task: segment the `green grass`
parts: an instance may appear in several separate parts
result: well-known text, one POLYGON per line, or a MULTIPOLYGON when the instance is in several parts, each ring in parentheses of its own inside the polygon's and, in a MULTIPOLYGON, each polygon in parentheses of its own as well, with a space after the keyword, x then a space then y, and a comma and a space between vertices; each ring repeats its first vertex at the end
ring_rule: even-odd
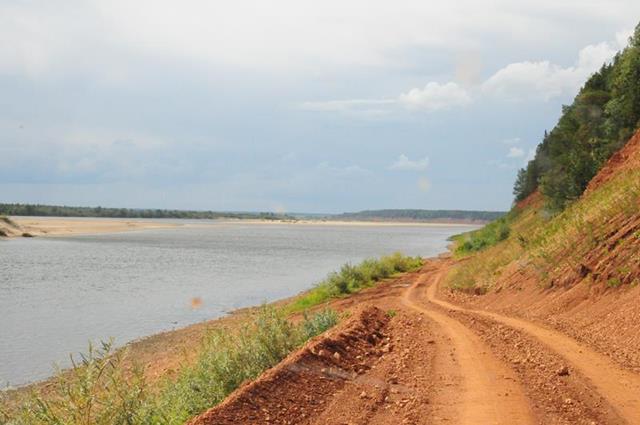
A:
POLYGON ((475 252, 481 251, 498 243, 508 238, 511 232, 510 224, 517 216, 517 212, 513 210, 505 216, 498 219, 486 225, 480 229, 454 236, 450 240, 456 242, 454 252, 458 257, 468 255, 475 252))
POLYGON ((236 332, 221 330, 211 331, 204 339, 196 361, 181 368, 177 378, 164 381, 159 388, 152 388, 145 382, 141 368, 124 367, 125 350, 113 351, 111 343, 104 343, 97 350, 93 347, 67 372, 59 374, 48 395, 33 393, 24 401, 19 409, 11 412, 0 403, 0 424, 21 425, 114 425, 179 424, 217 404, 244 382, 255 378, 265 370, 275 365, 310 338, 323 332, 336 324, 339 316, 333 311, 328 309, 304 318, 298 325, 287 320, 283 312, 264 305, 249 323, 236 332))
POLYGON ((405 256, 399 253, 377 259, 367 259, 357 265, 344 264, 339 271, 330 273, 326 278, 305 294, 300 297, 286 307, 287 312, 298 312, 326 302, 333 298, 337 298, 357 292, 365 288, 373 286, 375 283, 399 273, 417 270, 423 263, 422 258, 405 256))
MULTIPOLYGON (((519 212, 508 221, 510 230, 509 236, 493 245, 488 245, 453 268, 446 280, 451 288, 467 291, 479 288, 485 290, 494 286, 508 265, 513 265, 516 269, 534 271, 542 288, 552 287, 554 280, 563 278, 569 272, 579 270, 584 258, 599 250, 606 251, 613 248, 604 243, 615 229, 611 227, 612 220, 623 220, 640 214, 640 170, 628 170, 613 178, 592 192, 588 193, 558 214, 551 214, 538 206, 530 206, 519 212)), ((605 283, 612 288, 633 279, 621 270, 618 276, 610 277, 611 281, 605 283)), ((632 243, 637 236, 633 234, 627 238, 620 240, 620 244, 632 243)), ((637 261, 630 257, 628 261, 637 261)))

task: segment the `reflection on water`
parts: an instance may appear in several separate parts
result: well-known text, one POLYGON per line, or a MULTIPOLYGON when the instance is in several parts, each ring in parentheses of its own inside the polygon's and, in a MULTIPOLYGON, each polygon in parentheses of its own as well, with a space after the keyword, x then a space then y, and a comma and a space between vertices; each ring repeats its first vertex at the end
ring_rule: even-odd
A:
POLYGON ((447 236, 470 229, 458 226, 329 226, 270 224, 217 223, 205 226, 66 238, 17 239, 0 243, 0 385, 17 385, 46 377, 51 374, 53 362, 64 365, 69 352, 85 351, 88 341, 114 337, 119 344, 147 335, 219 316, 230 310, 293 295, 307 288, 343 263, 399 251, 412 255, 432 256, 445 250, 447 236))

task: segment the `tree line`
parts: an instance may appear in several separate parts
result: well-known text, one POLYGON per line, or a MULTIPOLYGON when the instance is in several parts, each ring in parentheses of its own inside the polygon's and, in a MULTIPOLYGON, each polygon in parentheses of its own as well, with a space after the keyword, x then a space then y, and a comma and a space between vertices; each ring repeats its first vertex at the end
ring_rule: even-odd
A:
POLYGON ((496 211, 451 210, 433 210, 411 209, 387 209, 383 210, 368 210, 352 213, 344 213, 330 217, 334 219, 351 220, 409 220, 416 221, 439 220, 481 221, 492 221, 504 215, 506 212, 496 211))
POLYGON ((218 219, 223 218, 280 220, 293 218, 286 215, 267 212, 252 213, 248 212, 224 212, 156 209, 142 209, 120 208, 92 207, 62 206, 34 204, 0 203, 0 215, 17 216, 44 216, 67 217, 94 217, 117 218, 167 218, 190 219, 218 219))
POLYGON ((591 76, 581 89, 571 105, 563 106, 561 116, 556 126, 549 132, 545 132, 542 142, 538 145, 534 159, 518 172, 513 191, 517 203, 538 189, 544 196, 547 207, 551 210, 561 210, 581 195, 590 181, 610 157, 614 153, 623 146, 640 126, 640 23, 630 38, 628 46, 616 55, 610 64, 604 64, 600 70, 591 76))

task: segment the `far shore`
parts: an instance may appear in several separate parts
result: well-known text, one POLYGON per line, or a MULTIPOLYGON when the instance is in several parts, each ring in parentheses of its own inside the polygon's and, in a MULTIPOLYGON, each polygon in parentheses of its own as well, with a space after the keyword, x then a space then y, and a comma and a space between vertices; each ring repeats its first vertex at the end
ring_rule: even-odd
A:
POLYGON ((144 221, 125 219, 86 218, 32 217, 21 216, 19 217, 10 217, 13 222, 20 226, 23 232, 33 236, 69 236, 95 234, 124 232, 137 230, 154 229, 165 229, 178 227, 178 224, 164 222, 144 221))
POLYGON ((426 226, 435 227, 481 225, 481 222, 432 222, 410 221, 347 221, 312 219, 290 220, 229 219, 201 220, 116 218, 66 217, 43 217, 11 216, 11 220, 20 226, 23 233, 27 233, 32 236, 56 237, 126 232, 133 231, 159 229, 170 229, 182 227, 196 228, 227 224, 272 225, 284 224, 291 225, 329 226, 426 226))

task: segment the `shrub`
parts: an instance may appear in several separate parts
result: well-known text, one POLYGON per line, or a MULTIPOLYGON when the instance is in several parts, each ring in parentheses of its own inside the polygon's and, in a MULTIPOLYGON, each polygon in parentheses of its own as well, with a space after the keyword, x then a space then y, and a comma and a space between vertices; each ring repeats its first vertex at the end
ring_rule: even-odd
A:
POLYGON ((18 415, 11 424, 43 424, 96 425, 129 424, 137 423, 138 414, 146 394, 146 388, 141 370, 137 368, 127 372, 123 366, 125 351, 121 350, 114 353, 112 349, 112 342, 103 342, 97 349, 90 343, 88 353, 81 355, 79 363, 72 357, 72 368, 67 371, 59 371, 57 377, 54 381, 53 396, 47 398, 34 392, 22 407, 18 415))
POLYGON ((286 310, 291 312, 304 310, 327 301, 332 298, 343 296, 357 292, 395 274, 418 269, 423 263, 422 258, 405 256, 399 253, 395 253, 391 255, 382 257, 378 260, 368 259, 357 265, 346 264, 341 267, 340 271, 331 273, 313 288, 288 306, 286 310))
POLYGON ((483 250, 500 242, 507 239, 510 235, 511 231, 509 223, 514 219, 517 213, 512 210, 508 215, 490 223, 478 230, 453 237, 453 240, 457 242, 455 253, 461 255, 465 255, 474 252, 483 250))
POLYGON ((338 321, 338 315, 334 310, 327 308, 310 317, 306 311, 304 314, 304 320, 302 325, 303 339, 306 340, 322 333, 326 330, 334 326, 338 321))
POLYGON ((337 314, 331 310, 325 310, 312 316, 305 315, 304 320, 298 325, 294 325, 287 320, 281 311, 266 306, 261 308, 252 322, 235 333, 230 333, 225 330, 215 330, 205 337, 200 355, 193 365, 183 368, 177 380, 167 382, 159 396, 145 407, 144 423, 181 424, 188 419, 219 403, 229 394, 244 382, 255 378, 266 369, 274 366, 310 338, 323 332, 337 323, 337 314))
POLYGON ((204 337, 196 362, 181 368, 176 379, 166 379, 157 391, 151 391, 140 368, 126 368, 123 363, 125 350, 113 352, 111 343, 103 343, 99 349, 90 346, 88 354, 81 356, 81 362, 74 362, 71 370, 58 373, 53 389, 46 396, 33 392, 16 413, 10 413, 0 405, 0 423, 14 425, 113 425, 182 424, 190 418, 217 404, 244 382, 255 378, 266 369, 272 367, 310 338, 323 332, 336 324, 339 318, 334 311, 327 309, 313 315, 305 314, 303 322, 296 325, 286 319, 283 312, 264 305, 249 323, 236 332, 225 330, 214 330, 204 337))

